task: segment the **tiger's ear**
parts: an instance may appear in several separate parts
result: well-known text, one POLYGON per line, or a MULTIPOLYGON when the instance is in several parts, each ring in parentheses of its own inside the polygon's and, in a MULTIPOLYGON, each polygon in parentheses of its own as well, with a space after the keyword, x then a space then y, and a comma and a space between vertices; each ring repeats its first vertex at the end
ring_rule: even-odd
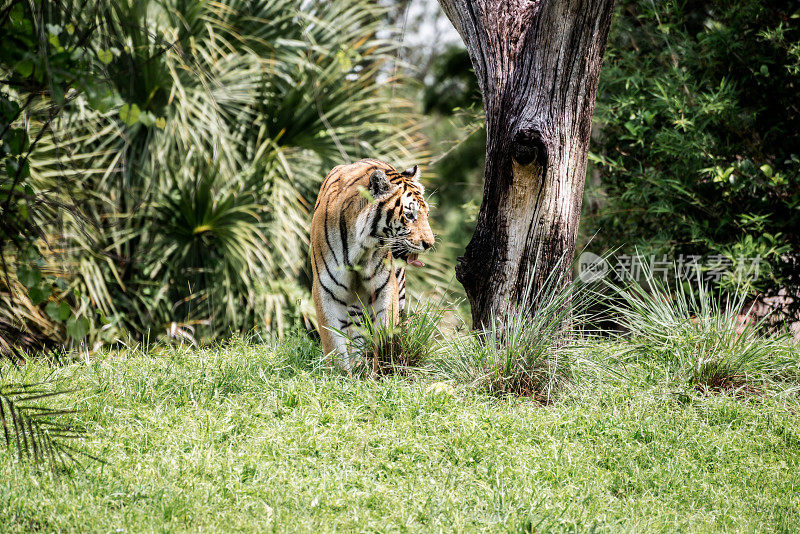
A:
POLYGON ((419 182, 420 174, 419 166, 415 165, 411 168, 407 169, 401 173, 403 176, 410 177, 414 180, 419 182))
POLYGON ((406 170, 401 173, 403 176, 410 177, 416 184, 422 194, 424 194, 425 190, 420 180, 421 173, 418 165, 414 165, 414 166, 406 170))
POLYGON ((375 199, 383 196, 392 191, 393 185, 384 171, 376 170, 370 175, 369 186, 369 191, 375 199))

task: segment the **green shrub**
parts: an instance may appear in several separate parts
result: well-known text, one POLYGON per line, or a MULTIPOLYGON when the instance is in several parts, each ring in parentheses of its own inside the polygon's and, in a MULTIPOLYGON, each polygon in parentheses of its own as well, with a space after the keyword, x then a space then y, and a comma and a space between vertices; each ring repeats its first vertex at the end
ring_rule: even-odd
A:
POLYGON ((788 333, 764 333, 764 325, 768 317, 757 320, 743 314, 745 294, 713 293, 700 281, 669 287, 646 269, 644 284, 632 281, 623 286, 611 285, 614 300, 610 307, 622 327, 620 357, 636 361, 659 371, 671 387, 687 387, 709 392, 733 391, 744 394, 759 394, 796 387, 800 378, 800 349, 788 333))
POLYGON ((800 147, 797 142, 800 120, 797 96, 800 85, 800 14, 796 4, 788 1, 738 0, 734 2, 653 2, 649 0, 626 0, 619 2, 601 76, 595 118, 597 132, 590 157, 600 177, 587 190, 582 226, 585 236, 597 235, 593 246, 606 250, 621 246, 629 252, 635 247, 646 254, 721 256, 732 268, 718 284, 733 292, 743 280, 734 273, 743 261, 760 256, 759 274, 745 279, 747 293, 766 292, 786 288, 793 294, 800 294, 800 281, 797 277, 800 241, 800 147))

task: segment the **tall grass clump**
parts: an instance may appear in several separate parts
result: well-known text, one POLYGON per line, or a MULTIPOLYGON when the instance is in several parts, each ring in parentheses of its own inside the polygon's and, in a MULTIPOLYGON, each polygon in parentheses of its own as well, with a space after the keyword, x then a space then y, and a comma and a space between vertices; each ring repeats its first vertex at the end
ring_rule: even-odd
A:
POLYGON ((516 395, 531 397, 544 405, 552 402, 556 394, 566 386, 574 382, 578 352, 573 342, 580 327, 588 321, 585 312, 588 304, 586 286, 581 280, 568 281, 564 274, 551 277, 535 292, 529 287, 523 298, 502 321, 493 315, 490 324, 481 330, 452 336, 445 340, 439 357, 434 361, 435 373, 443 379, 465 384, 477 390, 499 396, 516 395))
POLYGON ((360 357, 355 365, 376 376, 383 376, 393 374, 408 375, 414 371, 419 371, 434 355, 438 346, 437 335, 445 310, 441 303, 428 302, 423 304, 419 302, 413 308, 401 316, 400 322, 394 326, 373 320, 367 313, 360 317, 361 327, 353 334, 339 332, 347 337, 350 351, 360 357))
POLYGON ((643 284, 633 280, 622 286, 608 283, 614 297, 610 306, 625 333, 621 335, 623 345, 619 355, 662 369, 668 382, 708 392, 732 391, 759 394, 769 388, 797 386, 800 351, 788 333, 768 333, 764 322, 769 318, 753 319, 746 305, 746 294, 739 292, 731 294, 713 293, 699 280, 671 286, 654 277, 652 272, 645 267, 643 284))

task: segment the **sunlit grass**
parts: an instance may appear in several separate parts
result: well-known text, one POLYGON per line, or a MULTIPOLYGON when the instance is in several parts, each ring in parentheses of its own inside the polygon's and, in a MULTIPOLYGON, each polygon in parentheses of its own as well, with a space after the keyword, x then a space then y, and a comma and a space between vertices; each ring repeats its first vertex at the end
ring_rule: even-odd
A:
POLYGON ((19 383, 46 380, 75 388, 59 401, 61 409, 77 409, 76 422, 88 432, 80 446, 101 460, 67 465, 58 479, 17 458, 13 445, 0 452, 0 524, 8 531, 148 532, 153 531, 569 531, 792 531, 800 528, 800 443, 797 345, 791 339, 740 326, 733 308, 705 293, 667 292, 653 283, 647 292, 635 285, 615 289, 613 311, 627 332, 615 337, 590 337, 583 330, 585 304, 598 297, 577 282, 555 285, 534 295, 539 307, 533 315, 520 310, 479 333, 442 327, 442 306, 419 305, 395 330, 367 323, 363 373, 345 374, 327 365, 317 341, 296 329, 280 340, 256 335, 205 348, 157 346, 112 351, 58 365, 33 359, 19 369, 6 364, 0 376, 19 383))
POLYGON ((181 531, 523 531, 527 530, 694 531, 792 531, 800 527, 800 431, 796 423, 796 404, 769 396, 759 404, 744 403, 728 393, 715 396, 664 394, 633 375, 628 382, 583 384, 546 406, 513 395, 499 399, 457 383, 452 389, 431 388, 431 378, 390 375, 379 380, 351 378, 318 367, 318 346, 306 337, 293 335, 287 341, 235 342, 209 349, 169 348, 117 352, 55 368, 31 362, 16 379, 33 381, 51 375, 76 387, 65 407, 75 407, 89 434, 83 446, 104 460, 71 467, 59 480, 18 461, 12 451, 0 451, 0 523, 3 531, 120 532, 181 531))

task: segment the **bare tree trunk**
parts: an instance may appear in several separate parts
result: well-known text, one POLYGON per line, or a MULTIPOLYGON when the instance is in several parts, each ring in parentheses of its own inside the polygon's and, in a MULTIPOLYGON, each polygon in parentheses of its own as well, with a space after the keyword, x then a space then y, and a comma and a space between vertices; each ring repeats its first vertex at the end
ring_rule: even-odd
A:
POLYGON ((511 305, 518 302, 530 282, 535 292, 556 268, 569 277, 579 220, 593 111, 599 74, 612 16, 613 0, 438 0, 467 45, 482 91, 487 127, 487 151, 484 195, 474 234, 455 271, 470 300, 474 328, 487 324, 492 313, 502 319, 511 305))

